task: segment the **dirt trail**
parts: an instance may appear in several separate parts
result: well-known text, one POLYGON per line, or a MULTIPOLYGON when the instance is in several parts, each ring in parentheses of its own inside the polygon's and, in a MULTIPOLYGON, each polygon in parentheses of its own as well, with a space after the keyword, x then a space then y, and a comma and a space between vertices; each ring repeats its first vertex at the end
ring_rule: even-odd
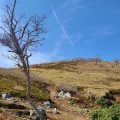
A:
POLYGON ((54 98, 55 92, 55 90, 54 89, 50 87, 50 89, 48 86, 48 90, 50 91, 50 97, 52 101, 56 106, 58 114, 52 114, 48 113, 48 116, 54 120, 88 120, 88 114, 89 110, 84 108, 84 109, 79 106, 75 104, 70 104, 69 99, 64 99, 60 98, 62 99, 58 98, 54 98))

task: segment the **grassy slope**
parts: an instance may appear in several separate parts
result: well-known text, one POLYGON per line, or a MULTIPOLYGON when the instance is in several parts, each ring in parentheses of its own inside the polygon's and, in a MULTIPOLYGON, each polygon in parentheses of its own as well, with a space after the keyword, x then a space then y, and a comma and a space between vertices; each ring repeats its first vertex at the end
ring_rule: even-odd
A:
MULTIPOLYGON (((112 92, 119 92, 120 94, 120 75, 119 77, 120 71, 120 65, 117 66, 113 63, 107 63, 99 62, 98 65, 95 65, 95 62, 61 62, 57 63, 53 63, 43 64, 31 67, 31 73, 32 80, 31 84, 32 88, 32 92, 31 95, 33 99, 40 100, 45 100, 45 101, 49 99, 49 94, 46 93, 46 84, 43 83, 45 82, 51 85, 55 84, 56 85, 59 83, 65 83, 73 85, 82 86, 81 88, 89 87, 90 88, 107 88, 112 90, 112 92)), ((0 69, 0 95, 3 93, 9 93, 16 97, 25 98, 26 94, 26 85, 25 78, 24 74, 19 71, 21 70, 13 69, 0 69)), ((25 115, 29 116, 29 113, 28 108, 24 110, 18 110, 14 109, 10 110, 11 114, 16 113, 16 114, 20 114, 19 116, 21 116, 21 114, 25 115)), ((10 103, 7 103, 1 100, 0 101, 0 107, 2 106, 3 108, 7 108, 12 106, 16 107, 17 106, 10 103)), ((0 112, 0 117, 6 119, 5 116, 9 117, 0 112)), ((0 110, 2 112, 1 107, 0 110)), ((73 113, 73 117, 74 119, 74 115, 73 113)), ((72 86, 70 89, 73 88, 72 86)), ((21 107, 21 103, 20 106, 18 107, 21 107)), ((13 119, 12 117, 11 120, 13 119)))
MULTIPOLYGON (((20 98, 26 98, 26 85, 25 78, 24 74, 18 71, 19 70, 9 69, 0 69, 0 95, 4 93, 10 93, 12 96, 20 98)), ((42 100, 47 100, 49 99, 49 95, 44 92, 41 89, 40 91, 41 86, 44 86, 44 83, 34 81, 34 84, 32 80, 31 85, 31 96, 33 99, 42 100)))
POLYGON ((99 88, 100 88, 119 89, 120 83, 120 75, 119 77, 120 71, 120 65, 116 66, 115 63, 100 62, 96 65, 95 66, 95 62, 61 62, 57 63, 45 64, 35 66, 31 68, 31 72, 44 77, 51 83, 55 83, 56 84, 59 82, 63 82, 71 84, 75 84, 75 85, 88 87, 99 88))
MULTIPOLYGON (((96 88, 106 88, 115 90, 120 89, 119 87, 120 85, 120 75, 119 77, 120 71, 120 65, 116 66, 115 63, 108 63, 100 62, 96 65, 95 66, 95 62, 75 62, 71 61, 69 62, 63 62, 53 63, 43 64, 31 67, 31 73, 37 75, 37 77, 34 76, 31 84, 32 86, 32 91, 31 96, 34 98, 41 100, 45 100, 49 99, 49 95, 42 91, 41 92, 41 88, 44 88, 44 83, 43 85, 44 80, 43 77, 49 83, 47 84, 52 84, 65 83, 80 86, 96 88), (38 80, 43 79, 42 82, 38 80)), ((0 69, 0 94, 5 93, 10 93, 14 96, 25 98, 26 91, 26 87, 25 78, 23 74, 18 70, 12 69, 0 69)))

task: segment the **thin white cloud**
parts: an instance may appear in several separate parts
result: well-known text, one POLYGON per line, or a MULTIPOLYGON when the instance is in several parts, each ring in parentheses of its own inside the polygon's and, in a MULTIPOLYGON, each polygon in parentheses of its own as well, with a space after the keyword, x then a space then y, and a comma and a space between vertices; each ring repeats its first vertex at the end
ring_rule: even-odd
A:
POLYGON ((57 56, 57 55, 60 51, 61 46, 62 42, 62 40, 58 40, 55 44, 55 46, 53 50, 50 54, 51 57, 57 56))
POLYGON ((76 32, 78 33, 71 34, 70 37, 72 39, 74 39, 74 44, 75 44, 81 41, 83 36, 84 35, 80 32, 76 32))
POLYGON ((62 14, 63 17, 65 13, 65 17, 67 14, 67 17, 70 16, 74 15, 81 12, 82 15, 83 13, 84 12, 80 10, 85 9, 94 5, 94 3, 88 1, 88 3, 87 3, 83 0, 66 0, 62 5, 61 4, 57 10, 57 11, 60 15, 61 11, 65 10, 64 11, 64 14, 62 14))
POLYGON ((96 40, 92 39, 88 39, 90 40, 83 40, 83 42, 89 44, 94 42, 96 40))
POLYGON ((52 6, 51 4, 52 11, 56 19, 62 30, 66 37, 69 41, 73 48, 75 48, 75 47, 72 41, 67 34, 64 28, 60 22, 55 11, 52 6))
POLYGON ((67 7, 71 5, 75 5, 77 8, 76 4, 77 6, 80 1, 81 0, 73 0, 75 1, 71 0, 68 0, 62 4, 59 8, 60 9, 66 8, 67 7))
POLYGON ((98 27, 94 28, 95 33, 94 31, 93 36, 98 37, 109 36, 113 35, 116 31, 114 31, 112 27, 106 26, 101 26, 103 27, 98 27))

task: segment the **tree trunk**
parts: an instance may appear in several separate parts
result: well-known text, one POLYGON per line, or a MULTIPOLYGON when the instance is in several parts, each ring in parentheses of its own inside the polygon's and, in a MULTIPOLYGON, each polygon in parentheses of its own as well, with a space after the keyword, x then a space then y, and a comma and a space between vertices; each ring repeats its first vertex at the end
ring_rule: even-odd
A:
POLYGON ((30 85, 30 75, 27 70, 25 70, 25 74, 27 78, 27 82, 26 80, 27 84, 27 89, 26 96, 28 101, 33 108, 37 114, 39 116, 40 120, 45 120, 44 116, 43 116, 35 105, 32 101, 30 97, 31 86, 30 85))
POLYGON ((44 116, 40 112, 36 106, 35 105, 32 101, 30 97, 30 92, 31 92, 31 85, 30 85, 30 71, 29 71, 29 63, 28 63, 28 58, 25 63, 25 59, 24 59, 23 55, 19 55, 20 58, 23 66, 23 71, 24 71, 24 73, 25 73, 27 80, 26 80, 26 86, 27 86, 26 98, 27 97, 27 99, 30 104, 33 108, 39 117, 39 116, 40 120, 45 120, 44 116), (26 63, 27 62, 27 63, 26 63))

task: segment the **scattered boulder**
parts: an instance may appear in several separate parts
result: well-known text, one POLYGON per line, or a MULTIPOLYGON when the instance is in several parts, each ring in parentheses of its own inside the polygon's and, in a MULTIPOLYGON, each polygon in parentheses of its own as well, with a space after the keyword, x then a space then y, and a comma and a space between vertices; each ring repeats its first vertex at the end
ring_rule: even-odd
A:
MULTIPOLYGON (((41 116, 42 114, 42 119, 39 118, 39 116, 37 116, 33 119, 36 120, 46 120, 46 113, 45 109, 41 107, 42 108, 38 108, 38 111, 39 109, 41 116)), ((30 116, 33 116, 31 115, 36 114, 35 110, 30 110, 30 116)))
POLYGON ((2 99, 11 99, 12 98, 10 94, 2 94, 2 99))
POLYGON ((53 108, 54 107, 52 103, 49 101, 47 101, 43 103, 43 107, 44 106, 48 108, 53 108))
POLYGON ((42 107, 40 108, 38 108, 38 109, 43 117, 46 117, 46 112, 44 108, 42 107))
POLYGON ((58 98, 63 98, 64 96, 64 92, 62 90, 61 92, 57 94, 58 98))
POLYGON ((5 100, 9 100, 15 103, 18 102, 18 99, 14 98, 9 94, 2 94, 2 99, 5 100))
POLYGON ((69 92, 68 92, 64 94, 64 97, 67 98, 71 98, 71 96, 69 92))
POLYGON ((37 116, 33 119, 35 120, 39 120, 41 119, 37 116))
POLYGON ((60 114, 57 109, 58 108, 54 108, 53 110, 53 114, 60 114))
POLYGON ((30 116, 35 115, 35 110, 29 110, 30 114, 30 116))
POLYGON ((56 97, 54 98, 71 98, 71 94, 68 92, 66 93, 62 91, 60 92, 54 96, 56 97))
POLYGON ((39 116, 37 116, 33 119, 35 120, 46 120, 46 118, 42 118, 40 119, 39 116))
POLYGON ((13 103, 17 103, 19 100, 15 98, 12 98, 13 103))
POLYGON ((57 114, 57 109, 55 107, 53 110, 54 115, 55 114, 57 114))

